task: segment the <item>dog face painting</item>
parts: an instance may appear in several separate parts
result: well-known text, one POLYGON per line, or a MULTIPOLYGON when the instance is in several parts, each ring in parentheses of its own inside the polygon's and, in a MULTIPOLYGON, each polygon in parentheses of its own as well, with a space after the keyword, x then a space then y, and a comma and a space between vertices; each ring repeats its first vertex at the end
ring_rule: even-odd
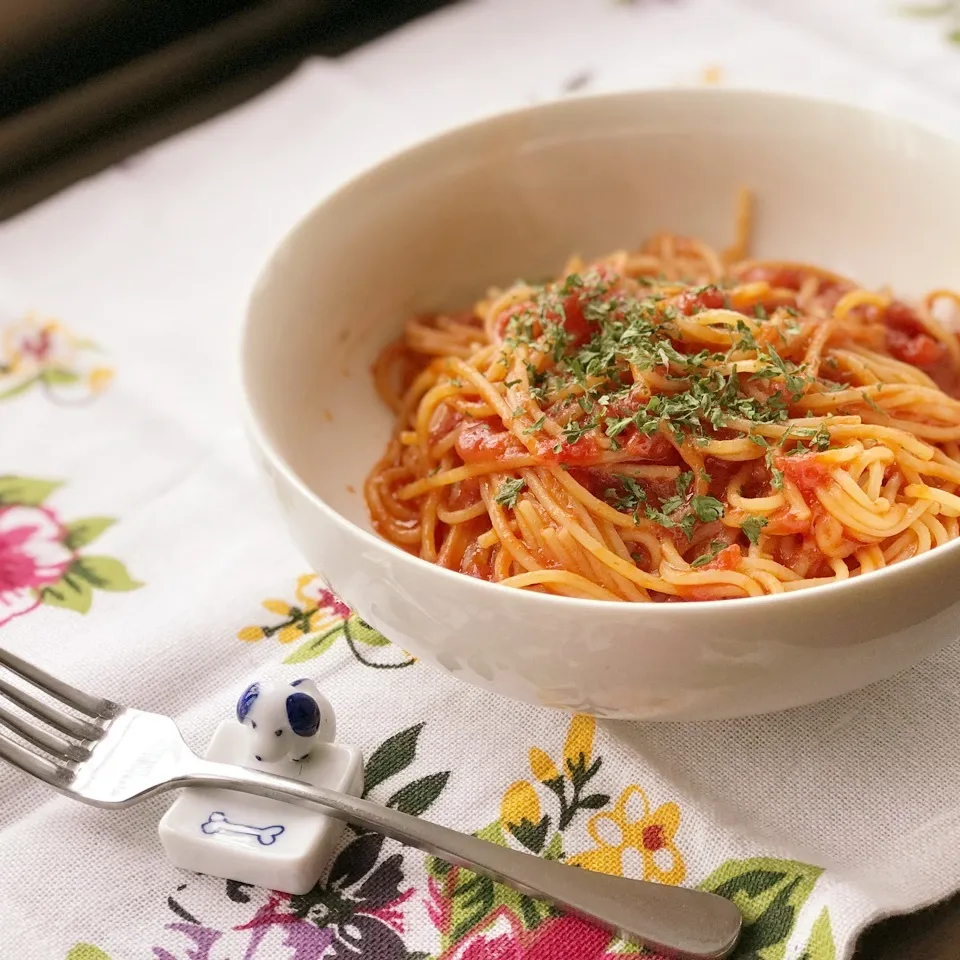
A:
POLYGON ((253 756, 260 762, 275 762, 284 757, 297 761, 305 760, 316 742, 331 742, 335 735, 335 718, 329 702, 310 679, 301 679, 290 682, 267 681, 253 683, 245 689, 238 700, 236 711, 238 721, 250 729, 253 756))

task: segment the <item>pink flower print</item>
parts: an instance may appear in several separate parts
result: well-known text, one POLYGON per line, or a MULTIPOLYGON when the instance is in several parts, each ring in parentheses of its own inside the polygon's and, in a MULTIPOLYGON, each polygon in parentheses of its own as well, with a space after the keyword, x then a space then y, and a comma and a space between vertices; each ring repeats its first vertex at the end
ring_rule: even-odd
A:
POLYGON ((296 592, 296 596, 301 605, 307 608, 314 608, 332 617, 346 620, 351 614, 350 608, 332 592, 317 574, 306 574, 298 578, 296 592))
POLYGON ((19 505, 0 507, 0 625, 35 608, 40 602, 39 589, 60 579, 73 559, 73 552, 62 543, 64 531, 54 515, 42 507, 19 505))
MULTIPOLYGON (((616 955, 607 950, 613 939, 611 934, 588 922, 572 916, 566 915, 546 922, 538 928, 534 942, 524 956, 524 960, 565 960, 576 956, 580 960, 615 960, 616 955)), ((657 956, 644 954, 645 960, 658 960, 657 956)))
MULTIPOLYGON (((567 915, 547 919, 533 931, 525 931, 516 915, 507 906, 501 906, 491 914, 483 929, 470 935, 447 950, 439 960, 574 960, 616 960, 620 955, 608 951, 614 940, 611 934, 584 920, 567 915)), ((649 960, 666 960, 658 954, 649 954, 649 960)))

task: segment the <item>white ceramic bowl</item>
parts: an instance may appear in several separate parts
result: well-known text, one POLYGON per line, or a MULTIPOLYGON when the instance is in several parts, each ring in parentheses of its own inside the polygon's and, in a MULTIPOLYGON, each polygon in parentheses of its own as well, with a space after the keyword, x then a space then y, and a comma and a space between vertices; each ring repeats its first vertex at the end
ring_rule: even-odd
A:
POLYGON ((368 368, 376 353, 417 309, 463 306, 494 284, 557 272, 570 252, 594 255, 632 244, 661 227, 700 236, 721 246, 731 235, 735 189, 747 184, 759 198, 754 250, 758 255, 813 260, 872 284, 890 283, 906 295, 960 282, 960 146, 893 119, 837 105, 771 95, 717 91, 664 91, 576 99, 509 113, 449 133, 379 164, 318 205, 282 243, 259 280, 247 316, 243 358, 252 439, 298 546, 336 591, 376 628, 410 652, 464 680, 521 700, 611 717, 683 720, 746 715, 799 705, 855 689, 900 671, 955 639, 960 631, 960 542, 853 581, 779 596, 720 602, 654 605, 566 599, 503 588, 433 566, 377 538, 369 525, 362 497, 363 479, 388 440, 392 419, 374 393, 368 368))

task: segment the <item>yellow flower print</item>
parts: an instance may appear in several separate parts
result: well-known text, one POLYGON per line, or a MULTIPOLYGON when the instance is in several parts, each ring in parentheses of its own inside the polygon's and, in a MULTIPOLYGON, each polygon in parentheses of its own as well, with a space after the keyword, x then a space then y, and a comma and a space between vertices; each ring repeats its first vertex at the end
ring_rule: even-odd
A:
POLYGON ((588 832, 596 844, 595 848, 569 858, 568 862, 590 870, 624 876, 625 857, 633 858, 639 855, 642 865, 642 879, 677 885, 685 879, 685 863, 675 843, 675 837, 680 821, 680 810, 676 803, 666 802, 652 811, 646 794, 638 785, 631 785, 624 790, 612 811, 596 813, 588 822, 588 832))
POLYGON ((23 318, 0 327, 0 400, 16 396, 36 386, 40 388, 52 399, 62 402, 85 401, 104 391, 112 380, 113 370, 100 364, 90 364, 97 353, 96 345, 90 341, 79 339, 59 321, 30 314, 23 318))
POLYGON ((563 751, 565 775, 570 778, 574 769, 581 768, 585 769, 590 766, 595 728, 595 720, 592 716, 584 715, 575 715, 571 721, 563 751))
POLYGON ((263 601, 261 605, 270 612, 282 617, 289 617, 291 613, 291 606, 282 600, 276 599, 268 599, 263 601))
POLYGON ((501 804, 501 822, 509 827, 522 825, 526 821, 533 825, 539 824, 541 817, 541 811, 539 799, 530 783, 526 781, 517 781, 508 788, 503 797, 501 804))
POLYGON ((114 371, 107 367, 96 367, 89 372, 88 381, 90 389, 93 394, 97 394, 102 392, 109 386, 113 379, 114 375, 114 371))
POLYGON ((501 804, 501 827, 532 852, 557 859, 561 856, 563 832, 581 812, 603 809, 611 801, 607 794, 590 792, 588 787, 601 768, 602 759, 592 757, 595 721, 587 716, 575 716, 571 720, 558 764, 542 747, 535 746, 529 749, 528 759, 533 781, 517 781, 508 788, 501 804), (543 816, 536 786, 542 786, 541 794, 556 811, 543 816), (547 844, 551 827, 555 831, 547 844))
POLYGON ((539 781, 545 783, 549 781, 554 780, 560 776, 556 766, 547 754, 543 750, 538 747, 532 747, 529 752, 529 761, 531 770, 535 778, 539 781))
POLYGON ((305 626, 302 621, 295 624, 288 624, 281 627, 276 635, 279 642, 283 644, 288 644, 310 632, 309 621, 305 626))

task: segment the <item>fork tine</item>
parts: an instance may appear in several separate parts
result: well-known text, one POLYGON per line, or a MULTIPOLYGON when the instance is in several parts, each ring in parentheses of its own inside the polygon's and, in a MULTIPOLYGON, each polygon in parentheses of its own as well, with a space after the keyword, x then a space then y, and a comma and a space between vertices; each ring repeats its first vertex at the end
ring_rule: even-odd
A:
POLYGON ((20 717, 0 705, 0 722, 32 744, 49 753, 63 760, 79 762, 89 758, 91 752, 84 747, 60 737, 25 721, 20 717))
POLYGON ((0 758, 8 762, 22 771, 57 787, 66 786, 67 782, 66 771, 44 758, 40 757, 4 736, 0 734, 0 758))
POLYGON ((92 717, 99 718, 110 718, 118 712, 117 705, 108 700, 92 696, 64 682, 8 651, 0 647, 0 664, 19 676, 48 693, 67 705, 92 717))
POLYGON ((0 677, 0 694, 5 694, 8 698, 30 714, 54 727, 61 732, 80 739, 95 740, 99 739, 103 732, 101 728, 84 720, 70 716, 55 709, 13 686, 0 677))

